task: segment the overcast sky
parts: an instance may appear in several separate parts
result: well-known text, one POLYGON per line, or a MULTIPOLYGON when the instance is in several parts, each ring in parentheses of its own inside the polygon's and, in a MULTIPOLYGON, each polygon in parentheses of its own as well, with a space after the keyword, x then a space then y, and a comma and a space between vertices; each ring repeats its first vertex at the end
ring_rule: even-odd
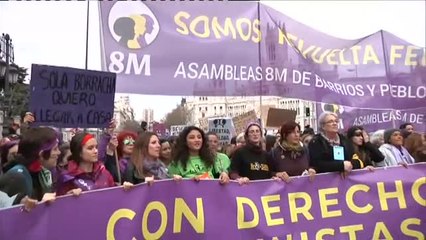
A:
MULTIPOLYGON (((29 68, 33 63, 84 68, 85 64, 86 2, 72 1, 46 2, 24 1, 0 1, 0 33, 10 33, 15 47, 15 60, 18 65, 29 68)), ((330 35, 347 39, 358 39, 382 29, 388 31, 417 46, 425 47, 425 23, 426 19, 425 14, 426 4, 424 0, 417 1, 323 1, 262 1, 267 5, 279 10, 288 16, 298 21, 330 35)), ((136 111, 137 118, 141 118, 143 108, 151 107, 155 109, 155 119, 159 120, 180 101, 180 97, 135 95, 131 95, 131 103, 136 111)), ((90 4, 89 65, 89 69, 100 70, 100 51, 99 20, 97 2, 93 0, 90 4)))

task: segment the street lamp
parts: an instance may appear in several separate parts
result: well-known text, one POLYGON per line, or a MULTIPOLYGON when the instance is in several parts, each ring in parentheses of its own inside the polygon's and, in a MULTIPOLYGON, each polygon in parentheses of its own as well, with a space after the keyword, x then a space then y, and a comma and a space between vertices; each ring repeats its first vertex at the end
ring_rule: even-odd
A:
POLYGON ((8 119, 7 112, 8 111, 6 101, 9 96, 9 83, 13 84, 17 82, 19 73, 18 68, 14 62, 14 50, 12 40, 8 34, 3 34, 0 38, 0 85, 2 88, 0 91, 2 93, 0 96, 0 113, 1 117, 0 126, 0 138, 3 131, 2 126, 5 119, 8 119))

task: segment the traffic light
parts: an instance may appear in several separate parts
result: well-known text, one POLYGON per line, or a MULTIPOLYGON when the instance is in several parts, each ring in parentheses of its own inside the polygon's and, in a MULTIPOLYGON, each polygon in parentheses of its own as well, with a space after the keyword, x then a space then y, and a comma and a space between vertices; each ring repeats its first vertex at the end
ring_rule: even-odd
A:
POLYGON ((310 117, 310 108, 309 107, 305 107, 305 115, 306 117, 310 117))

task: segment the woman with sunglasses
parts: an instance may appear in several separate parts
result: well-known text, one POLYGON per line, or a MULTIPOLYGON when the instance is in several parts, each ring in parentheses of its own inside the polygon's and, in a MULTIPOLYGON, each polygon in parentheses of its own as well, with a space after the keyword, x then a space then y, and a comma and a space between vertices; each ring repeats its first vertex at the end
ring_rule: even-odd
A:
POLYGON ((366 132, 361 126, 353 126, 348 129, 347 133, 347 137, 352 143, 354 148, 354 152, 361 161, 361 168, 365 168, 369 170, 374 170, 373 163, 377 163, 383 161, 384 157, 377 147, 370 143, 368 134, 366 132))
MULTIPOLYGON (((115 181, 120 182, 118 175, 119 170, 122 177, 125 173, 129 163, 134 150, 134 146, 137 135, 137 133, 124 131, 118 134, 118 136, 113 134, 107 147, 105 165, 108 170, 112 174, 115 181), (116 158, 115 153, 117 153, 119 167, 117 169, 116 162, 116 158)), ((121 179, 121 183, 124 181, 121 179)))

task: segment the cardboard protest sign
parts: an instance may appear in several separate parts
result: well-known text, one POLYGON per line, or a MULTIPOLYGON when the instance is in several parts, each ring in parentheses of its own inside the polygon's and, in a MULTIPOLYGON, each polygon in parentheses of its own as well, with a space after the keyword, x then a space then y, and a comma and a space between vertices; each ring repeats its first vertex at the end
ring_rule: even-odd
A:
POLYGON ((244 132, 247 125, 248 124, 251 122, 257 122, 258 120, 258 119, 254 110, 249 111, 241 115, 237 116, 232 119, 235 128, 236 134, 238 134, 244 132))
POLYGON ((297 113, 295 110, 282 109, 276 108, 269 108, 267 117, 266 126, 269 127, 273 127, 280 128, 285 122, 290 121, 295 121, 297 113))
POLYGON ((235 136, 235 129, 232 120, 233 119, 228 117, 226 118, 214 118, 208 119, 208 131, 214 132, 218 135, 219 141, 221 145, 229 144, 231 139, 234 134, 235 136))
POLYGON ((35 124, 66 128, 80 127, 81 128, 90 128, 107 127, 110 121, 113 117, 115 89, 116 85, 116 74, 112 73, 72 68, 32 64, 30 110, 35 116, 36 120, 35 124))

